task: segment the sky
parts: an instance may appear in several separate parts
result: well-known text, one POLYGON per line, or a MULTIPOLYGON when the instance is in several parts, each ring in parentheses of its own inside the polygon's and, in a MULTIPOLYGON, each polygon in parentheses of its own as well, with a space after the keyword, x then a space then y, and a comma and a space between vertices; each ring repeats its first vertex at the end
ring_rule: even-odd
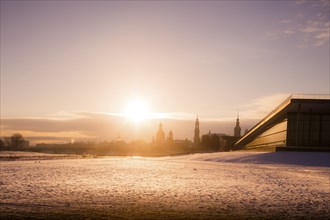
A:
POLYGON ((185 138, 192 139, 194 122, 197 113, 201 122, 201 133, 210 131, 232 134, 238 110, 243 130, 251 127, 291 94, 329 94, 329 42, 330 12, 329 0, 315 1, 142 1, 137 2, 127 1, 1 1, 1 137, 18 131, 33 140, 43 137, 43 141, 66 140, 70 137, 77 139, 94 139, 111 140, 120 135, 126 140, 139 139, 151 140, 161 120, 167 133, 172 128, 175 138, 181 139, 185 138), (123 116, 130 102, 136 99, 145 100, 150 114, 161 115, 138 123, 123 116))

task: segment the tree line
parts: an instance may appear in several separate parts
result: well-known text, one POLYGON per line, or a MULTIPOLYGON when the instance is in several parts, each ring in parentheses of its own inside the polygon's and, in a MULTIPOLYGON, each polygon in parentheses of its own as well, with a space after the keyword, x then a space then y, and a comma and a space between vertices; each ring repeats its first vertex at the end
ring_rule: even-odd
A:
POLYGON ((27 142, 24 138, 20 133, 14 133, 13 135, 9 137, 5 137, 2 139, 0 139, 0 148, 2 149, 6 148, 11 149, 19 149, 25 147, 27 142))

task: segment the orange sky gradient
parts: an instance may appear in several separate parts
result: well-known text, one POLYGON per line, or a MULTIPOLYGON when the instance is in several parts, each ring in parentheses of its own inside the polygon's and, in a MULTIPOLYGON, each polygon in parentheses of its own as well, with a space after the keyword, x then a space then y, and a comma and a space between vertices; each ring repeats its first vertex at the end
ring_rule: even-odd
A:
MULTIPOLYGON (((252 126, 292 93, 313 94, 329 94, 329 26, 329 1, 314 1, 158 1, 154 2, 108 1, 1 1, 1 50, 1 136, 10 135, 14 132, 20 132, 32 142, 67 142, 72 138, 79 140, 114 140, 119 135, 125 140, 143 139, 150 142, 157 129, 159 122, 163 122, 166 134, 172 129, 175 139, 192 139, 195 119, 198 113, 201 123, 201 133, 214 132, 232 134, 238 109, 240 113, 242 131, 252 126), (149 110, 139 110, 144 120, 132 120, 128 115, 127 105, 135 99, 145 100, 149 110)), ((136 115, 136 109, 128 114, 136 115)))

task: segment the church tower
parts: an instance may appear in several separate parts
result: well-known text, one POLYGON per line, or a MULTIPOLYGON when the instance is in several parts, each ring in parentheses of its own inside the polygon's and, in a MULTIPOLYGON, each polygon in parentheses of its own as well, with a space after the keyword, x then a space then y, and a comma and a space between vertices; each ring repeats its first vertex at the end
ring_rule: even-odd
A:
POLYGON ((163 126, 161 122, 159 125, 159 128, 156 135, 156 143, 159 144, 164 144, 165 140, 165 134, 163 130, 163 126))
POLYGON ((169 135, 168 133, 167 143, 169 144, 173 144, 173 133, 170 129, 169 135))
POLYGON ((236 127, 235 125, 234 132, 234 137, 241 137, 241 131, 239 119, 239 114, 237 114, 236 127))
POLYGON ((195 122, 194 138, 194 146, 197 147, 200 145, 200 134, 199 123, 198 114, 195 122))

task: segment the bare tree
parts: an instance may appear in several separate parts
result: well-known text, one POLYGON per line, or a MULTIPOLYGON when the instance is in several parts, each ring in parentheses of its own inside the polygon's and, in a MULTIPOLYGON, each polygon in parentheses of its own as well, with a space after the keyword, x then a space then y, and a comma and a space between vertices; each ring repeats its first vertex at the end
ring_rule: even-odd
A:
POLYGON ((11 138, 9 137, 4 137, 4 143, 6 147, 10 147, 12 145, 11 142, 11 138))
POLYGON ((0 140, 0 147, 1 149, 5 147, 5 143, 1 138, 0 140))
POLYGON ((24 143, 25 141, 23 137, 20 133, 16 133, 12 135, 10 139, 11 139, 11 144, 13 148, 19 148, 24 146, 24 143))

